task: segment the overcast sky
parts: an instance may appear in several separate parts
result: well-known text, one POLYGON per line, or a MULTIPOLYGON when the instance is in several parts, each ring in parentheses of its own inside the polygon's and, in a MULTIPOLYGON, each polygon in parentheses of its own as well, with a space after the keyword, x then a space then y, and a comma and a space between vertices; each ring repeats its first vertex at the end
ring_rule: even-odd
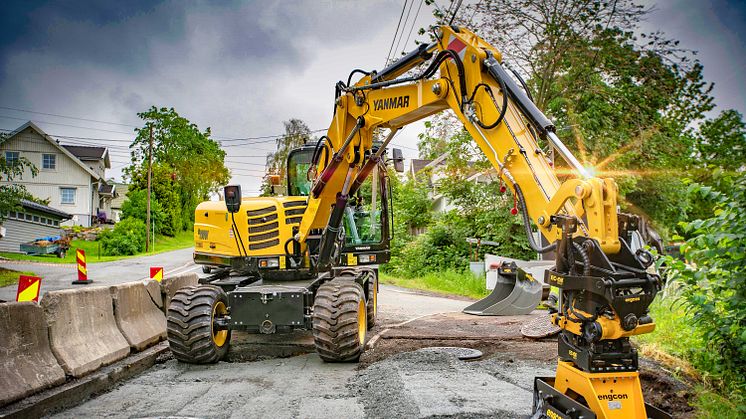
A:
MULTIPOLYGON (((404 0, 349 1, 334 0, 230 2, 164 1, 29 1, 3 2, 0 11, 0 129, 12 130, 31 118, 51 135, 84 137, 62 142, 82 144, 103 144, 110 147, 113 168, 108 175, 118 178, 129 157, 126 148, 139 122, 135 114, 153 105, 174 107, 180 114, 203 128, 210 126, 216 139, 258 137, 282 133, 284 119, 301 118, 314 130, 327 128, 331 119, 334 82, 345 78, 352 68, 381 69, 390 48, 404 0)), ((714 92, 719 109, 735 108, 746 114, 746 1, 669 0, 656 2, 656 9, 645 24, 644 30, 660 30, 681 41, 683 47, 699 51, 699 58, 704 64, 706 77, 717 84, 714 92)), ((266 140, 246 140, 241 146, 226 147, 228 166, 234 170, 233 182, 242 184, 248 195, 258 191, 266 153, 272 150, 274 142, 266 140)), ((432 7, 414 1, 398 51, 413 49, 417 28, 433 23, 432 7)), ((422 124, 406 127, 395 141, 404 148, 406 158, 416 157, 416 143, 422 124)), ((447 8, 448 0, 440 0, 435 3, 447 8)))

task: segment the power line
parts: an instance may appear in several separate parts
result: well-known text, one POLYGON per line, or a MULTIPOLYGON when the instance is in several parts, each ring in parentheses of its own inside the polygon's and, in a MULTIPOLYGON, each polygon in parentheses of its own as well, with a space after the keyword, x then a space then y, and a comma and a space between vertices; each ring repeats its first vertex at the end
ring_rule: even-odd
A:
POLYGON ((4 106, 0 106, 0 109, 13 110, 13 111, 24 112, 43 115, 84 121, 91 122, 107 124, 123 126, 128 127, 139 128, 139 126, 132 125, 92 119, 83 118, 51 113, 42 112, 4 106))
POLYGON ((407 14, 405 18, 404 25, 402 29, 402 31, 396 44, 395 51, 399 51, 399 45, 403 37, 403 34, 407 24, 412 8, 414 4, 414 0, 412 0, 408 9, 407 14))
POLYGON ((408 36, 402 49, 405 50, 409 41, 416 22, 416 20, 420 12, 423 2, 423 0, 420 0, 420 2, 417 10, 412 22, 408 36))
POLYGON ((388 63, 389 59, 394 46, 394 42, 395 42, 398 34, 401 21, 405 11, 408 0, 405 0, 397 25, 395 32, 394 37, 392 40, 391 46, 386 58, 386 62, 384 64, 384 68, 388 63))
MULTIPOLYGON (((117 131, 98 128, 89 127, 85 127, 67 124, 36 120, 35 122, 46 124, 56 125, 69 127, 82 129, 95 130, 105 132, 125 134, 132 134, 132 133, 117 131)), ((4 115, 0 115, 0 118, 13 119, 15 120, 28 121, 28 118, 21 118, 8 116, 4 115)))

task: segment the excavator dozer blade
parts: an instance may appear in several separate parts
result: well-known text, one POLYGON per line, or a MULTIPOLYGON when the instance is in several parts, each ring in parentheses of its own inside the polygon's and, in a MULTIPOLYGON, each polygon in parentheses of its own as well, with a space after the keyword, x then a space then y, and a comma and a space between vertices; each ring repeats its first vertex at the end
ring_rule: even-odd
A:
POLYGON ((497 281, 493 290, 488 296, 465 308, 464 313, 476 315, 495 316, 521 315, 528 314, 534 310, 541 301, 542 291, 542 284, 521 268, 516 268, 513 263, 513 267, 508 266, 500 269, 497 275, 497 281))

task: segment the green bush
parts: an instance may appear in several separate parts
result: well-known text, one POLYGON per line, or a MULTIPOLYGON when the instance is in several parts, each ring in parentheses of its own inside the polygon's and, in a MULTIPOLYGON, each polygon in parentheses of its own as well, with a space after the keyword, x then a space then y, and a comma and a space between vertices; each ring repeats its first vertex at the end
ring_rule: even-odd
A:
POLYGON ((677 294, 687 308, 687 313, 702 334, 704 343, 703 350, 713 356, 693 358, 696 367, 719 381, 722 386, 741 395, 746 387, 746 300, 746 173, 741 173, 734 177, 733 186, 728 194, 716 191, 710 187, 695 184, 691 186, 691 191, 699 194, 715 203, 710 217, 681 224, 681 228, 690 239, 680 248, 687 262, 669 257, 666 261, 668 265, 667 275, 678 287, 677 294))
MULTIPOLYGON (((135 218, 140 220, 145 224, 147 217, 147 190, 130 190, 127 195, 127 199, 122 203, 122 219, 135 218)), ((151 197, 151 220, 157 233, 172 236, 173 232, 168 223, 164 223, 166 217, 161 205, 155 198, 151 197)))
POLYGON ((109 256, 134 255, 144 251, 145 247, 146 227, 144 222, 136 218, 131 217, 124 219, 117 223, 113 230, 106 231, 99 235, 99 239, 101 242, 103 254, 109 256))

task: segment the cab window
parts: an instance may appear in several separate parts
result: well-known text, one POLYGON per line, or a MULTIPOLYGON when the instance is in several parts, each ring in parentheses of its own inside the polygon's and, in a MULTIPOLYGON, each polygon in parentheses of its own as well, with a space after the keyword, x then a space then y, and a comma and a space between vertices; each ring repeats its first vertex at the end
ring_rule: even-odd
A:
POLYGON ((294 150, 289 154, 287 164, 288 196, 308 196, 313 183, 307 179, 307 174, 311 164, 313 149, 309 148, 303 148, 294 150))
POLYGON ((345 244, 355 246, 370 244, 379 244, 382 240, 382 219, 383 195, 380 182, 375 169, 355 195, 349 198, 348 204, 345 210, 344 220, 345 232, 345 244))

